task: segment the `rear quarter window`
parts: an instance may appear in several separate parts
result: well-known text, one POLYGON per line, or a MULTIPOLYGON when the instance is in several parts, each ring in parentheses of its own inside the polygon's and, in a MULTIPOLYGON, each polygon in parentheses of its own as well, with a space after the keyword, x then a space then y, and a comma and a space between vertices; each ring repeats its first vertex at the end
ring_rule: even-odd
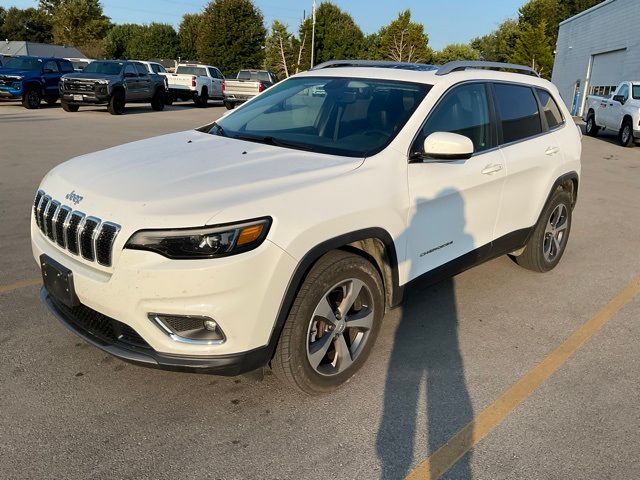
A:
POLYGON ((560 109, 550 93, 543 89, 536 89, 537 94, 541 104, 549 128, 552 129, 564 123, 564 120, 560 109))
POLYGON ((542 127, 541 120, 536 99, 531 88, 523 85, 501 84, 496 83, 494 86, 496 104, 500 118, 503 135, 503 143, 509 143, 537 135, 542 133, 542 127))

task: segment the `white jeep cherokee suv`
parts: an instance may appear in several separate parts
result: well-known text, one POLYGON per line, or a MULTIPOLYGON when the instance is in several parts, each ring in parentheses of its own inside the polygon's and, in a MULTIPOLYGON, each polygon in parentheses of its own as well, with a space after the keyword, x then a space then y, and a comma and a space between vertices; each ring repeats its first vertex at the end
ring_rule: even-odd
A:
POLYGON ((362 61, 343 61, 324 64, 283 81, 216 122, 198 129, 144 140, 75 158, 54 168, 43 180, 34 201, 31 228, 33 252, 43 272, 42 300, 64 325, 93 345, 127 361, 154 367, 235 375, 269 364, 279 376, 307 393, 327 392, 349 379, 366 362, 386 311, 400 303, 404 286, 419 277, 434 282, 492 258, 511 253, 519 265, 542 273, 556 267, 567 245, 580 176, 581 137, 555 87, 523 66, 458 61, 441 67, 362 61), (492 67, 515 69, 525 73, 494 71, 492 67))

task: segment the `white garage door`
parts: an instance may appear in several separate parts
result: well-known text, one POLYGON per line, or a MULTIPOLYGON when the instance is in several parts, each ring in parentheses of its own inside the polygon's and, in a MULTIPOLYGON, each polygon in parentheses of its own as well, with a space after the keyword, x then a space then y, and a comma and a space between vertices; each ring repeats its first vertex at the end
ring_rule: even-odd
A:
POLYGON ((624 61, 627 53, 626 49, 622 49, 593 56, 593 60, 590 83, 590 94, 607 95, 623 80, 623 73, 624 61))

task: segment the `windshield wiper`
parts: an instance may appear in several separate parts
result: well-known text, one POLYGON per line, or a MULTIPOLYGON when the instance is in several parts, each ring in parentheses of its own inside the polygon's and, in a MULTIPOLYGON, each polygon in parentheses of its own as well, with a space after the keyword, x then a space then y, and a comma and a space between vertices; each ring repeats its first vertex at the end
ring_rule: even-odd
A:
POLYGON ((242 140, 249 141, 259 143, 286 148, 290 148, 307 151, 315 151, 314 147, 309 145, 280 139, 269 136, 256 136, 237 134, 232 137, 241 141, 242 140))

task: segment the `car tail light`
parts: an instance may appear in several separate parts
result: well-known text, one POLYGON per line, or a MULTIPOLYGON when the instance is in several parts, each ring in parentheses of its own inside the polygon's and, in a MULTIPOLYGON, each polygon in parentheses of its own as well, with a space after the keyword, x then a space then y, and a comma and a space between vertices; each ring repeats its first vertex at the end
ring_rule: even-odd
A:
POLYGON ((197 78, 196 76, 192 76, 192 79, 191 86, 194 87, 196 86, 196 82, 197 78))
POLYGON ((259 83, 258 90, 258 92, 263 92, 265 89, 265 85, 263 83, 259 83))
POLYGON ((222 83, 221 89, 222 87, 222 91, 224 94, 226 87, 225 81, 224 80, 222 83))

